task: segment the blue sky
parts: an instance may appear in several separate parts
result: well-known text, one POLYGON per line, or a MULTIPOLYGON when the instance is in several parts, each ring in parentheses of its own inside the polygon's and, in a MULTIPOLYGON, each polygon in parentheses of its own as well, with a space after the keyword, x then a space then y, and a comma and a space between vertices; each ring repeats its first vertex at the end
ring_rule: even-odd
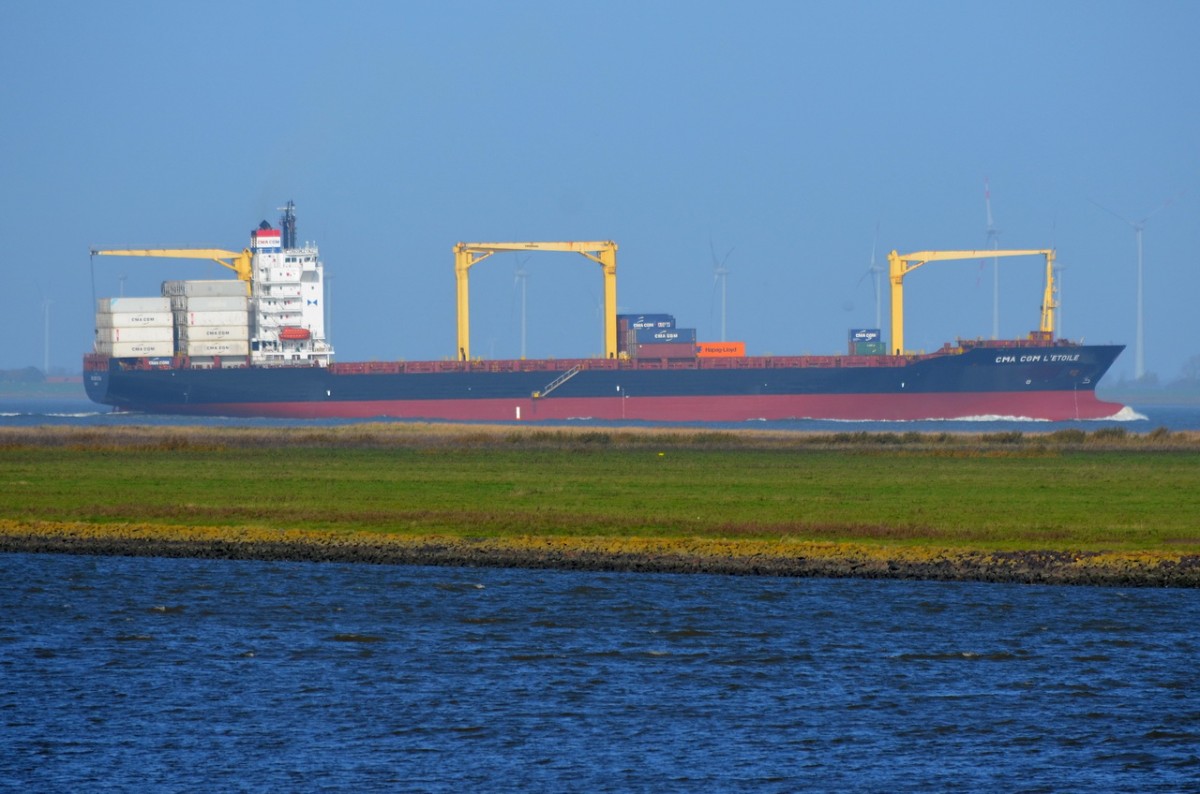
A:
MULTIPOLYGON (((1192 2, 563 2, 291 3, 15 2, 0 4, 0 225, 2 369, 43 363, 44 301, 50 300, 50 366, 76 371, 93 335, 90 247, 245 247, 251 229, 289 199, 297 202, 300 238, 318 243, 332 280, 331 333, 340 360, 452 358, 455 344, 453 245, 458 241, 615 240, 618 244, 618 303, 624 312, 669 312, 705 340, 720 338, 720 307, 712 252, 728 267, 728 335, 755 353, 830 353, 844 350, 847 328, 874 325, 870 253, 987 247, 984 182, 987 178, 1001 247, 1057 249, 1062 271, 1063 330, 1068 337, 1129 344, 1113 376, 1133 376, 1136 249, 1133 229, 1097 204, 1133 222, 1153 213, 1144 230, 1147 370, 1169 381, 1200 348, 1196 306, 1200 291, 1200 105, 1198 101, 1200 5, 1192 2)), ((566 357, 600 352, 600 269, 576 254, 540 254, 528 258, 528 355, 566 357)), ((953 338, 991 335, 993 294, 990 262, 931 263, 905 280, 908 347, 930 350, 953 338)), ((496 255, 472 270, 472 353, 500 358, 519 354, 518 256, 496 255)), ((223 277, 218 267, 195 262, 101 258, 94 263, 96 296, 156 294, 163 279, 223 277)), ((1000 335, 1022 335, 1037 326, 1042 272, 1037 258, 1001 260, 1000 335)))

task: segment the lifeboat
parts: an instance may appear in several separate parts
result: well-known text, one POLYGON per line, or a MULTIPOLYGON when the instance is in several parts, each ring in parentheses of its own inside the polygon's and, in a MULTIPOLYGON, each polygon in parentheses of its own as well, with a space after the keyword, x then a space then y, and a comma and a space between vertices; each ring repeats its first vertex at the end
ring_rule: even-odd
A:
POLYGON ((300 341, 309 339, 311 335, 309 329, 298 327, 285 327, 281 329, 279 336, 281 340, 300 341))

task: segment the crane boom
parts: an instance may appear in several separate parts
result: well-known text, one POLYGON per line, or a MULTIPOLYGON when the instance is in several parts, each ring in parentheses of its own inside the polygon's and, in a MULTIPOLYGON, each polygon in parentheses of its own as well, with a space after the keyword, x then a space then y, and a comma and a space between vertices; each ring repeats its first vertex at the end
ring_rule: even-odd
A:
POLYGON ((469 327, 469 292, 468 271, 474 265, 497 252, 520 251, 553 251, 576 252, 601 265, 604 278, 604 295, 605 357, 612 358, 616 356, 616 258, 617 244, 612 241, 594 241, 590 242, 511 242, 489 243, 459 243, 454 246, 457 293, 457 327, 458 355, 463 360, 470 360, 469 327))
POLYGON ((1040 332, 1052 336, 1054 332, 1054 312, 1057 307, 1054 297, 1054 282, 1053 265, 1055 254, 1054 249, 991 249, 979 250, 922 251, 903 255, 894 250, 889 253, 889 277, 891 285, 891 347, 898 355, 904 353, 903 279, 906 274, 929 262, 940 261, 1035 255, 1044 255, 1046 263, 1046 280, 1041 311, 1040 332))
POLYGON ((132 256, 166 258, 209 259, 235 272, 240 280, 247 282, 248 291, 252 280, 252 253, 248 248, 239 253, 220 249, 91 249, 91 255, 114 256, 132 256))

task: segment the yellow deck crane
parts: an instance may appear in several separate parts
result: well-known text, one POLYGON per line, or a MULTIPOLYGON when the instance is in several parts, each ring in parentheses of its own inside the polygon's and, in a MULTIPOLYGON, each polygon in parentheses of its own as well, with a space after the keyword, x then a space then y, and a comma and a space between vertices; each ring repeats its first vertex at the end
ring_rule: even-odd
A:
POLYGON ((904 354, 903 279, 905 275, 928 262, 952 260, 984 259, 1016 256, 1041 255, 1045 257, 1046 267, 1046 279, 1041 311, 1040 333, 1045 336, 1047 341, 1054 336, 1054 312, 1056 308, 1053 267, 1055 253, 1054 249, 1015 249, 1011 250, 983 250, 923 251, 902 255, 894 250, 888 255, 891 290, 891 349, 898 355, 904 354))
POLYGON ((616 319, 616 259, 617 243, 610 241, 597 242, 520 242, 498 243, 459 243, 454 246, 457 290, 457 329, 458 355, 461 360, 470 360, 469 325, 469 303, 468 272, 471 267, 495 253, 513 251, 556 251, 575 252, 601 265, 604 279, 605 358, 616 357, 617 336, 616 319))
POLYGON ((246 248, 240 253, 219 249, 91 249, 92 256, 132 256, 166 258, 209 259, 235 272, 238 279, 246 282, 247 294, 251 294, 252 275, 252 252, 246 248))

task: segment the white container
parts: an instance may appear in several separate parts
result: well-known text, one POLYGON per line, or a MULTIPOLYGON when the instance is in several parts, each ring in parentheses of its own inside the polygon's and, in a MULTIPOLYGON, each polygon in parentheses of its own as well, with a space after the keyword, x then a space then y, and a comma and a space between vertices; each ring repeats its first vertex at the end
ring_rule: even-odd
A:
POLYGON ((148 327, 110 327, 98 328, 96 332, 96 340, 102 342, 174 342, 174 332, 171 327, 161 326, 150 326, 148 327))
POLYGON ((245 295, 241 296, 201 297, 175 296, 168 299, 171 304, 171 309, 177 311, 247 311, 249 304, 249 298, 245 295))
POLYGON ((249 354, 249 343, 245 341, 189 341, 185 344, 181 344, 181 352, 191 356, 244 356, 249 354))
POLYGON ((189 311, 175 313, 175 323, 179 326, 230 326, 235 325, 248 326, 248 313, 244 311, 189 311))
POLYGON ((167 296, 212 297, 227 297, 246 296, 248 292, 247 283, 237 279, 217 280, 164 281, 162 285, 162 295, 167 296))
POLYGON ((178 336, 181 343, 187 341, 246 341, 250 338, 248 326, 243 324, 234 326, 179 326, 178 331, 178 336))
POLYGON ((96 352, 118 358, 164 356, 168 357, 174 355, 174 344, 170 342, 105 342, 97 341, 95 345, 96 352))
POLYGON ((124 328, 160 326, 171 327, 173 323, 173 318, 171 312, 138 312, 134 313, 122 312, 118 313, 98 312, 96 316, 96 324, 98 328, 111 328, 120 327, 124 328))
POLYGON ((101 313, 129 313, 162 312, 171 310, 169 299, 164 297, 118 297, 99 299, 97 311, 101 313))

